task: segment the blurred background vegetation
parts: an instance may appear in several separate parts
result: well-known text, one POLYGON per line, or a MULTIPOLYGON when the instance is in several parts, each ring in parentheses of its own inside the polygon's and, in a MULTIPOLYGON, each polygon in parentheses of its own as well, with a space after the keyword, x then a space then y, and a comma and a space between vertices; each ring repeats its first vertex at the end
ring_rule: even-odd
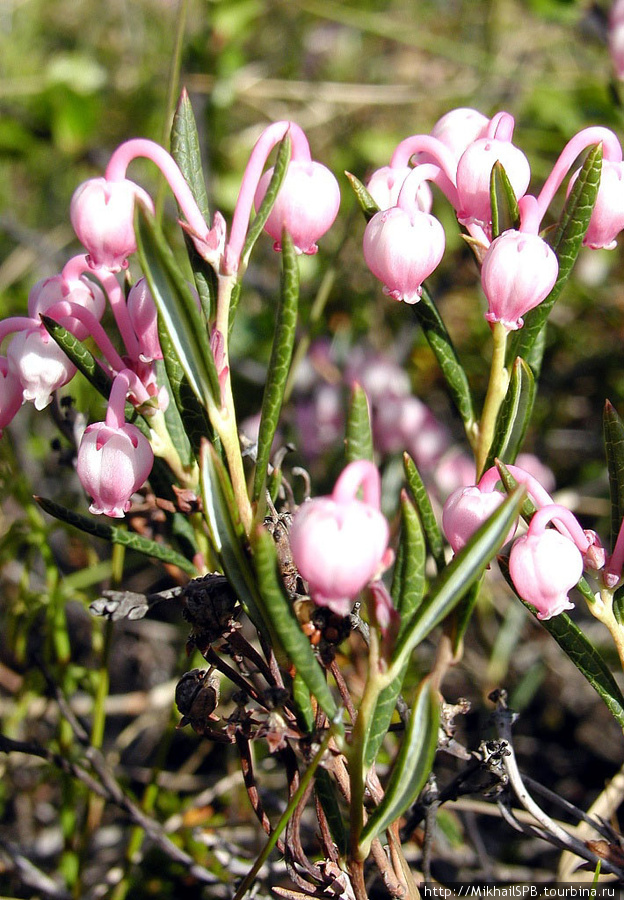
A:
MULTIPOLYGON (((449 108, 471 106, 490 116, 502 108, 516 116, 515 141, 530 159, 536 193, 565 142, 582 127, 599 123, 624 134, 620 87, 614 83, 606 45, 607 2, 557 0, 188 0, 188 9, 167 0, 0 0, 0 309, 3 315, 24 314, 29 289, 38 279, 56 273, 78 248, 67 217, 72 192, 85 178, 101 174, 113 149, 126 138, 142 136, 167 144, 171 110, 171 64, 180 17, 185 14, 179 82, 188 89, 198 121, 211 204, 230 218, 249 151, 263 126, 276 119, 294 119, 307 131, 313 154, 341 178, 344 208, 317 257, 302 260, 304 316, 329 265, 338 260, 323 320, 310 326, 312 337, 328 337, 344 358, 357 341, 406 361, 416 394, 459 436, 436 364, 405 306, 388 302, 360 257, 363 224, 342 174, 346 169, 361 178, 387 162, 397 141, 413 133, 426 133, 449 108)), ((2 601, 4 621, 0 687, 4 725, 13 734, 26 726, 70 755, 72 739, 57 721, 37 719, 31 704, 43 688, 40 674, 31 668, 32 652, 45 650, 65 691, 95 692, 112 657, 111 692, 148 691, 175 675, 186 635, 177 613, 161 613, 152 621, 113 630, 93 625, 84 611, 100 584, 117 576, 123 561, 44 519, 29 500, 33 492, 84 503, 69 467, 49 444, 56 433, 46 413, 30 417, 25 409, 0 443, 2 601)), ((528 444, 550 466, 587 525, 607 531, 607 489, 601 438, 602 408, 606 397, 623 413, 624 263, 622 249, 582 254, 574 276, 552 317, 542 387, 528 444)), ((515 689, 519 705, 532 714, 524 746, 526 761, 543 753, 543 779, 586 807, 621 762, 621 737, 596 698, 569 675, 574 672, 519 607, 492 598, 478 613, 463 665, 449 679, 450 700, 466 694, 478 703, 468 735, 480 733, 483 697, 503 678, 515 689)), ((486 384, 489 341, 475 265, 441 196, 433 208, 445 224, 449 251, 430 285, 478 394, 486 384)), ((6 830, 36 850, 41 867, 76 885, 81 848, 71 843, 86 802, 80 790, 65 795, 62 851, 46 853, 36 841, 55 819, 53 791, 42 794, 44 778, 6 763, 0 797, 6 830)), ((268 353, 277 268, 266 238, 249 272, 234 339, 243 416, 257 411, 262 384, 256 366, 268 353)), ((172 780, 156 801, 160 818, 180 813, 180 801, 232 770, 225 752, 179 732, 171 737, 189 779, 172 780)), ((109 739, 141 795, 147 763, 165 764, 157 748, 168 717, 166 712, 131 734, 115 719, 109 739)), ((185 822, 203 825, 247 819, 245 796, 221 805, 213 799, 185 822)), ((168 896, 180 873, 164 886, 162 870, 147 861, 142 878, 135 874, 129 896, 168 896)), ((162 574, 131 560, 132 586, 153 586, 162 574)), ((30 897, 7 856, 1 890, 30 897)), ((340 442, 315 468, 319 489, 341 458, 340 442)), ((154 170, 137 162, 129 174, 155 193, 160 185, 154 170)), ((85 386, 71 385, 79 406, 102 410, 85 386)), ((447 822, 450 846, 462 845, 462 824, 447 822)), ((180 839, 205 858, 213 850, 195 846, 192 835, 180 839)))

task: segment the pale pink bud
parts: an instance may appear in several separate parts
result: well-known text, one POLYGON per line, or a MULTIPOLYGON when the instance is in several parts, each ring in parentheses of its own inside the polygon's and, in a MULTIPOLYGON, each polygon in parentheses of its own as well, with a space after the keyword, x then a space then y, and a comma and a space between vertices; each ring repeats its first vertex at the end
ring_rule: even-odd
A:
MULTIPOLYGON (((337 216, 340 203, 340 191, 337 180, 330 170, 318 162, 292 160, 290 164, 272 210, 264 228, 275 241, 275 249, 280 249, 283 229, 288 232, 297 251, 306 254, 315 254, 318 248, 315 242, 328 231, 337 216)), ((258 210, 266 192, 274 170, 270 168, 261 178, 256 189, 254 203, 258 210)))
POLYGON ((474 109, 468 108, 458 108, 450 111, 441 117, 436 123, 431 131, 431 135, 439 140, 451 150, 457 161, 472 142, 480 138, 485 137, 490 120, 484 115, 474 109))
POLYGON ((459 160, 457 168, 458 219, 463 224, 477 224, 488 230, 491 226, 490 181, 492 169, 496 161, 500 161, 505 170, 515 194, 518 199, 524 195, 528 187, 530 179, 530 165, 524 153, 511 142, 492 138, 480 138, 469 145, 459 160))
POLYGON ((379 573, 385 562, 389 535, 388 523, 379 509, 379 474, 371 462, 359 461, 347 466, 338 480, 331 496, 316 498, 305 502, 295 513, 290 532, 290 542, 294 561, 301 575, 308 583, 310 595, 317 604, 330 607, 337 615, 346 615, 350 612, 353 601, 364 587, 379 573), (357 489, 362 483, 364 487, 364 501, 356 498, 357 489))
POLYGON ((609 13, 608 42, 609 50, 616 76, 619 80, 624 80, 624 4, 623 0, 616 0, 609 13))
POLYGON ((128 314, 134 331, 137 336, 139 344, 139 359, 143 362, 150 362, 163 358, 159 340, 158 330, 157 307, 145 278, 140 278, 128 293, 127 302, 128 314))
MULTIPOLYGON (((482 492, 476 485, 457 489, 449 496, 444 505, 442 523, 444 533, 454 552, 458 552, 504 501, 505 495, 497 491, 482 492)), ((517 523, 513 523, 503 543, 508 542, 515 534, 517 523)))
POLYGON ((2 436, 3 430, 12 420, 22 405, 23 401, 23 389, 21 383, 15 374, 10 371, 8 366, 8 362, 6 358, 0 358, 0 437, 2 436))
MULTIPOLYGON (((366 186, 368 191, 382 211, 397 205, 400 192, 406 179, 413 170, 407 166, 385 166, 375 171, 370 178, 366 186)), ((429 213, 432 207, 433 199, 431 189, 426 181, 422 181, 418 187, 416 195, 416 205, 422 212, 429 213)))
POLYGON ((384 284, 384 294, 412 305, 419 301, 422 291, 422 283, 434 270, 442 259, 445 246, 445 235, 443 227, 436 218, 417 209, 410 212, 398 207, 376 213, 365 228, 363 243, 363 250, 366 263, 371 272, 384 284))
MULTIPOLYGON (((44 314, 57 303, 64 301, 75 303, 86 309, 99 321, 104 313, 106 302, 103 291, 95 284, 82 277, 68 282, 61 274, 38 281, 29 292, 28 303, 28 312, 33 319, 37 320, 40 314, 44 314)), ((84 340, 89 334, 88 328, 76 318, 63 318, 63 325, 79 340, 84 340)))
POLYGON ((23 400, 34 402, 36 410, 41 410, 51 402, 53 392, 68 383, 76 372, 76 368, 42 325, 31 329, 26 329, 15 334, 7 350, 7 356, 10 372, 19 379, 23 389, 23 400))
POLYGON ((578 582, 583 572, 583 556, 573 541, 553 529, 548 529, 534 535, 530 531, 515 542, 512 548, 509 560, 510 576, 516 590, 521 598, 536 607, 538 618, 544 620, 559 614, 565 610, 573 608, 573 603, 569 600, 568 593, 578 582))
MULTIPOLYGON (((599 190, 586 233, 583 240, 584 246, 594 249, 614 249, 616 245, 616 239, 618 235, 624 228, 624 163, 603 159, 602 164, 599 190)), ((568 194, 577 178, 580 170, 577 170, 569 181, 568 194)))
POLYGON ((485 254, 481 272, 482 286, 488 302, 487 320, 492 323, 501 322, 509 331, 522 327, 524 315, 543 301, 553 288, 558 275, 558 263, 556 255, 544 240, 537 235, 509 229, 494 240, 485 254))
POLYGON ((92 500, 89 512, 120 518, 131 508, 131 495, 143 485, 150 473, 154 459, 152 449, 149 442, 136 426, 126 423, 120 427, 113 427, 100 422, 88 426, 84 433, 78 452, 77 463, 77 473, 83 487, 92 500))
POLYGON ((90 265, 95 268, 102 266, 114 271, 127 267, 127 257, 136 251, 136 243, 134 231, 134 201, 139 198, 153 213, 154 209, 151 198, 143 189, 130 180, 111 181, 101 177, 88 180, 77 188, 71 200, 70 217, 76 235, 88 252, 90 265))

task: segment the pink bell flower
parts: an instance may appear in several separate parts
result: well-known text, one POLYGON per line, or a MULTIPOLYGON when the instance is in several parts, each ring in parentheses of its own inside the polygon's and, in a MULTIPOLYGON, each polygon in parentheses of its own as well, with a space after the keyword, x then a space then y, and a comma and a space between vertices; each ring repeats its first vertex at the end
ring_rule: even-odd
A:
POLYGON ((23 389, 21 383, 15 374, 10 371, 7 359, 1 356, 0 361, 0 437, 2 437, 3 430, 12 420, 22 405, 23 401, 23 389))
MULTIPOLYGON (((408 166, 384 166, 375 171, 371 176, 366 186, 368 191, 382 211, 397 205, 400 192, 406 179, 413 170, 408 166)), ((416 205, 422 212, 429 213, 432 207, 433 199, 431 190, 427 182, 423 181, 418 188, 416 195, 416 205)))
POLYGON ((578 583, 583 571, 583 560, 581 552, 571 540, 553 529, 549 529, 538 535, 529 533, 517 539, 512 548, 509 561, 510 577, 520 597, 537 608, 537 617, 542 620, 549 619, 567 609, 572 609, 575 605, 569 600, 568 592, 578 583))
MULTIPOLYGON (((38 281, 30 291, 28 299, 28 313, 33 319, 38 320, 40 314, 44 314, 57 303, 65 301, 79 305, 90 312, 100 322, 105 309, 106 300, 103 292, 99 286, 81 277, 69 281, 61 274, 38 281)), ((79 340, 84 340, 89 334, 88 328, 76 318, 68 318, 62 324, 79 340)))
POLYGON ((481 272, 481 282, 489 306, 485 317, 491 323, 501 322, 507 330, 515 330, 522 327, 524 315, 543 301, 553 288, 558 276, 558 263, 556 255, 544 240, 537 235, 509 229, 494 240, 485 254, 481 272))
POLYGON ((523 152, 508 140, 502 140, 487 137, 479 139, 470 144, 460 158, 457 167, 458 220, 464 225, 475 224, 483 227, 487 234, 491 228, 490 181, 493 165, 499 160, 505 170, 515 194, 518 199, 524 195, 528 187, 531 173, 529 163, 523 152))
POLYGON ((422 283, 434 270, 442 259, 445 247, 445 234, 441 223, 434 217, 419 210, 416 199, 418 190, 422 182, 436 178, 441 169, 436 165, 428 163, 416 167, 405 180, 400 192, 397 206, 376 213, 367 224, 363 239, 363 253, 368 268, 384 285, 383 292, 397 300, 412 304, 418 302, 422 293, 422 283))
POLYGON ((136 251, 136 243, 134 231, 134 210, 135 200, 140 199, 153 214, 154 208, 151 198, 142 188, 128 179, 112 180, 101 177, 88 180, 79 186, 74 193, 70 205, 70 218, 77 237, 88 252, 89 264, 94 268, 105 267, 112 271, 118 271, 127 267, 127 257, 136 251))
MULTIPOLYGON (((276 251, 281 249, 282 230, 286 230, 291 237, 297 252, 310 255, 319 251, 316 241, 328 231, 337 216, 340 204, 340 190, 336 178, 328 168, 314 160, 292 160, 289 164, 287 172, 273 207, 264 227, 267 232, 274 239, 276 251)), ((272 167, 261 176, 255 194, 254 203, 257 210, 266 193, 273 171, 272 167)))
POLYGON ((129 291, 126 304, 129 318, 133 329, 137 336, 139 347, 139 360, 144 363, 162 359, 163 355, 160 345, 158 331, 157 308, 149 287, 145 278, 140 278, 129 291))
POLYGON ((77 473, 83 487, 92 500, 89 510, 94 514, 102 514, 116 518, 122 517, 131 507, 131 496, 143 485, 151 470, 154 458, 150 443, 135 425, 127 423, 119 427, 111 427, 103 421, 87 426, 80 444, 77 460, 77 473))
POLYGON ((77 371, 75 366, 68 358, 42 325, 20 330, 13 337, 7 350, 7 355, 9 371, 20 381, 23 389, 23 399, 34 403, 36 410, 44 409, 52 400, 52 394, 71 380, 77 371))
POLYGON ((388 561, 389 527, 380 510, 380 480, 378 470, 369 461, 358 461, 347 465, 338 479, 331 496, 316 498, 305 502, 295 513, 290 532, 290 542, 294 561, 301 575, 308 583, 310 595, 318 605, 327 606, 338 615, 344 616, 350 612, 354 600, 363 588, 378 575, 388 561), (359 487, 363 489, 363 500, 356 499, 359 487))
POLYGON ((608 32, 608 45, 611 58, 616 77, 620 80, 624 80, 624 4, 623 0, 617 0, 613 4, 609 13, 608 32))
POLYGON ((450 149, 457 160, 461 157, 463 153, 472 142, 486 136, 487 131, 490 120, 484 115, 472 108, 456 108, 443 115, 435 124, 430 135, 438 139, 450 149))
MULTIPOLYGON (((454 491, 447 499, 443 507, 442 526, 445 535, 455 554, 464 547, 467 542, 504 501, 505 495, 498 491, 492 490, 483 491, 477 486, 473 485, 466 487, 461 487, 454 491)), ((518 524, 514 523, 510 529, 503 543, 506 543, 513 538, 518 524)))

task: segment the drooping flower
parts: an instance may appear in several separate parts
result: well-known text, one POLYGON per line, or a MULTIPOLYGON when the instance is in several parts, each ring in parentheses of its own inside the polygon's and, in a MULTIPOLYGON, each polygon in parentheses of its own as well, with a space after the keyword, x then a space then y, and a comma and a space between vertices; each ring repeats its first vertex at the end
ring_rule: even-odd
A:
POLYGON ((476 110, 471 108, 456 108, 443 115, 435 124, 430 134, 439 140, 452 151, 458 161, 463 153, 472 142, 486 136, 487 129, 490 121, 487 117, 476 110))
POLYGON ((500 161, 505 170, 517 199, 524 195, 528 187, 531 173, 529 163, 523 152, 510 141, 487 137, 479 139, 469 144, 459 160, 457 167, 458 220, 465 225, 473 223, 480 225, 487 233, 491 227, 490 177, 495 162, 500 161))
POLYGON ((163 358, 158 332, 158 322, 156 305, 145 278, 140 278, 129 291, 127 299, 127 311, 133 330, 137 336, 139 347, 139 361, 144 362, 150 362, 163 358))
POLYGON ((517 540, 512 547, 509 562, 510 577, 520 597, 536 607, 538 619, 548 619, 574 606, 567 593, 578 583, 583 571, 583 556, 573 541, 553 529, 548 529, 539 534, 529 532, 517 540))
MULTIPOLYGON (((503 502, 505 498, 504 494, 495 490, 482 491, 478 486, 473 485, 466 487, 460 487, 449 496, 444 505, 442 523, 444 533, 455 554, 462 549, 469 540, 503 502)), ((513 523, 503 543, 507 543, 515 534, 517 523, 513 523)))
MULTIPOLYGON (((65 301, 77 304, 87 310, 99 321, 102 317, 106 304, 104 293, 98 285, 82 277, 69 281, 61 274, 39 280, 30 291, 28 299, 28 313, 33 319, 38 320, 40 314, 44 314, 57 303, 65 301)), ((76 318, 68 318, 63 325, 79 340, 84 340, 89 334, 88 328, 76 318)))
POLYGON ((0 437, 2 436, 3 430, 12 420, 22 405, 23 401, 23 388, 17 376, 9 370, 8 360, 4 357, 0 357, 0 437))
MULTIPOLYGON (((317 253, 317 241, 329 230, 337 215, 340 204, 340 192, 337 180, 331 171, 323 165, 312 160, 300 161, 293 159, 290 163, 273 207, 264 227, 275 242, 275 249, 280 250, 283 230, 288 232, 297 251, 308 255, 317 253)), ((273 172, 272 168, 263 174, 256 189, 254 201, 257 210, 266 193, 273 172)))
POLYGON ((20 382, 23 389, 23 399, 34 403, 36 410, 44 409, 52 400, 52 394, 71 380, 77 371, 75 366, 48 333, 43 325, 23 329, 14 335, 7 350, 8 369, 20 382))
POLYGON ((343 470, 330 496, 316 498, 305 502, 295 513, 290 532, 290 543, 294 561, 301 575, 308 583, 310 595, 317 604, 331 608, 338 615, 347 615, 357 594, 382 570, 386 558, 389 533, 387 521, 380 511, 380 483, 378 471, 373 464, 366 461, 359 461, 350 464, 343 470), (356 498, 360 486, 363 490, 363 501, 356 498))
MULTIPOLYGON (((413 170, 408 166, 385 166, 376 170, 371 176, 367 183, 366 188, 382 211, 397 205, 400 192, 406 179, 413 170)), ((423 181, 418 188, 416 196, 416 202, 419 209, 427 214, 431 211, 433 199, 431 190, 427 182, 423 181)))
MULTIPOLYGON (((599 190, 586 233, 583 240, 583 245, 592 249, 615 249, 617 236, 624 228, 624 163, 603 159, 602 164, 599 190)), ((568 194, 571 189, 579 173, 578 169, 569 181, 568 194)))
POLYGON ((143 485, 151 470, 154 458, 150 443, 136 426, 129 423, 114 427, 98 421, 87 427, 80 443, 77 460, 77 473, 83 487, 92 500, 90 512, 117 518, 122 517, 130 508, 132 495, 143 485))
POLYGON ((127 258, 137 250, 134 229, 134 203, 139 198, 153 213, 154 209, 151 198, 141 187, 127 179, 115 181, 101 177, 88 180, 79 186, 74 193, 70 206, 70 218, 77 236, 88 252, 90 266, 96 268, 102 266, 115 272, 127 267, 127 258))
POLYGON ((558 263, 556 255, 544 240, 537 235, 511 229, 498 236, 492 243, 485 254, 481 272, 481 282, 488 304, 487 320, 492 323, 501 322, 507 330, 522 328, 524 315, 543 301, 553 288, 558 276, 558 263))

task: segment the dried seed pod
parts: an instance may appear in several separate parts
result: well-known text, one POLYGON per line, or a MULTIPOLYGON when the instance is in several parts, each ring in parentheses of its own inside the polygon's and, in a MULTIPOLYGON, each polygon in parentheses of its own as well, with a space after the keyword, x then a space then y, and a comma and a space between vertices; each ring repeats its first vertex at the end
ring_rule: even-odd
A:
POLYGON ((175 700, 178 709, 183 717, 178 726, 183 727, 188 724, 199 734, 204 734, 209 728, 209 721, 218 704, 220 695, 220 681, 218 673, 212 670, 193 669, 183 675, 176 687, 175 700))
POLYGON ((209 574, 200 578, 194 579, 185 586, 182 596, 184 617, 193 627, 190 639, 201 651, 230 631, 234 622, 237 598, 227 579, 220 574, 209 574))

